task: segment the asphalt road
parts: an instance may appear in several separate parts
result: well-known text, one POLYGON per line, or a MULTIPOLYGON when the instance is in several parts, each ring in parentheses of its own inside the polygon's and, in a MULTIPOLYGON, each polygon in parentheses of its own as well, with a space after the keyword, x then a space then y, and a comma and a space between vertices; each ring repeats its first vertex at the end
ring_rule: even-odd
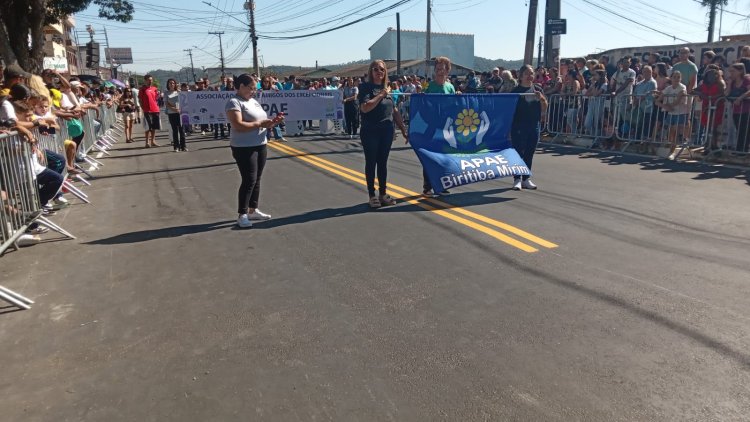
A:
POLYGON ((413 152, 397 140, 390 162, 392 193, 402 201, 393 207, 370 212, 362 180, 363 156, 357 140, 310 136, 272 147, 263 181, 261 208, 275 217, 248 230, 235 229, 235 195, 240 179, 226 142, 193 135, 187 153, 173 153, 170 147, 143 150, 139 144, 118 144, 87 191, 94 205, 75 204, 52 218, 80 237, 74 241, 49 242, 0 257, 3 284, 37 301, 30 311, 0 310, 0 412, 4 421, 464 421, 487 420, 574 421, 736 421, 750 419, 750 178, 742 171, 549 147, 537 154, 534 170, 539 191, 513 192, 507 179, 470 185, 436 201, 417 200, 412 194, 421 190, 421 171, 413 152))

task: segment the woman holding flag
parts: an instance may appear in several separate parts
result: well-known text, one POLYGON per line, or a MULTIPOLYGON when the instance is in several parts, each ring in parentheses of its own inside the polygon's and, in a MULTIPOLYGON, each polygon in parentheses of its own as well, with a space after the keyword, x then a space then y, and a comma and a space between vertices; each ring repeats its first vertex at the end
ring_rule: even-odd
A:
MULTIPOLYGON (((529 65, 524 65, 519 72, 519 85, 510 92, 522 94, 518 100, 511 130, 511 140, 513 148, 517 151, 529 169, 531 169, 534 152, 540 139, 540 123, 543 118, 543 113, 547 108, 547 100, 543 93, 542 88, 534 84, 534 69, 529 65)), ((530 180, 530 176, 515 176, 513 190, 527 189, 534 190, 538 187, 530 180)))
POLYGON ((387 162, 395 133, 394 121, 408 141, 408 134, 400 113, 395 109, 388 85, 386 65, 382 60, 375 60, 370 64, 368 74, 368 82, 361 84, 357 98, 361 113, 361 124, 360 135, 365 157, 365 172, 369 199, 369 206, 373 209, 397 203, 387 192, 387 162), (375 195, 374 183, 376 172, 379 186, 379 196, 375 195))
MULTIPOLYGON (((446 94, 453 95, 457 93, 454 86, 448 79, 452 65, 451 60, 447 57, 441 56, 435 58, 434 71, 434 80, 430 81, 427 88, 423 92, 427 94, 446 94)), ((437 196, 434 192, 426 172, 423 167, 423 196, 429 198, 437 196)), ((444 190, 441 194, 448 194, 451 192, 444 190)))

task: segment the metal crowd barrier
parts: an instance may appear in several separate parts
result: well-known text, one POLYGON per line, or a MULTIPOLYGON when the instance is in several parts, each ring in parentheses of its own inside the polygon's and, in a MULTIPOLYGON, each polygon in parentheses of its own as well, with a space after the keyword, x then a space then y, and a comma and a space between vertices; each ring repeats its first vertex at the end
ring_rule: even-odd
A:
MULTIPOLYGON (((38 187, 33 169, 34 164, 32 160, 33 149, 28 140, 14 132, 0 134, 0 256, 11 247, 17 250, 19 246, 17 242, 35 222, 58 232, 70 238, 75 238, 43 216, 38 187)), ((33 301, 7 288, 0 286, 0 298, 22 309, 29 309, 33 301)))
POLYGON ((31 156, 32 152, 30 145, 15 132, 0 134, 0 206, 0 233, 2 233, 0 248, 0 254, 4 253, 8 248, 13 247, 17 249, 16 241, 42 213, 38 190, 32 170, 31 156))
MULTIPOLYGON (((34 223, 47 227, 73 240, 74 236, 50 221, 43 214, 43 206, 40 202, 39 188, 34 170, 35 164, 33 156, 35 148, 42 152, 46 150, 66 157, 65 141, 71 139, 64 119, 58 119, 58 127, 54 131, 35 128, 32 132, 36 147, 16 132, 0 133, 0 256, 10 248, 19 249, 18 241, 34 223)), ((83 159, 96 169, 103 164, 88 154, 94 150, 105 154, 122 133, 121 121, 114 108, 101 105, 98 111, 89 109, 80 119, 84 129, 84 136, 78 149, 83 159)), ((0 285, 0 299, 23 309, 29 309, 33 301, 0 285)), ((62 171, 64 179, 61 189, 74 195, 88 204, 88 196, 70 182, 68 178, 67 164, 62 171)), ((76 167, 90 176, 90 173, 75 163, 76 167)), ((91 184, 79 175, 75 175, 79 180, 91 184)))
MULTIPOLYGON (((659 151, 665 149, 677 156, 686 153, 692 157, 694 150, 701 148, 714 155, 721 151, 744 152, 738 150, 737 145, 746 146, 749 141, 745 141, 750 123, 750 102, 736 115, 732 114, 726 98, 701 98, 693 94, 682 98, 684 109, 681 113, 670 112, 661 107, 653 95, 627 95, 617 96, 605 95, 593 97, 583 95, 569 96, 555 94, 548 97, 549 104, 544 125, 545 130, 559 140, 565 141, 571 137, 591 139, 590 147, 606 147, 623 151, 634 146, 637 152, 657 155, 659 151)), ((662 96, 662 104, 677 101, 677 97, 662 96)))

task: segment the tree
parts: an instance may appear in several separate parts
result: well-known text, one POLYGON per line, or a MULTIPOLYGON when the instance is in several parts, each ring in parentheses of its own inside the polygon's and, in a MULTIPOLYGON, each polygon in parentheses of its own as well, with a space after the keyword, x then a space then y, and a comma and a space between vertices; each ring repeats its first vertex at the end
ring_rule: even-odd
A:
POLYGON ((728 0, 701 0, 701 5, 705 7, 709 7, 709 15, 708 38, 707 42, 713 42, 714 38, 716 15, 716 11, 719 6, 728 6, 728 0))
POLYGON ((92 3, 99 6, 99 17, 122 22, 129 22, 132 18, 134 10, 132 3, 127 0, 1 0, 0 5, 0 53, 7 64, 16 63, 29 72, 41 73, 44 54, 44 25, 58 23, 61 18, 84 10, 92 3))

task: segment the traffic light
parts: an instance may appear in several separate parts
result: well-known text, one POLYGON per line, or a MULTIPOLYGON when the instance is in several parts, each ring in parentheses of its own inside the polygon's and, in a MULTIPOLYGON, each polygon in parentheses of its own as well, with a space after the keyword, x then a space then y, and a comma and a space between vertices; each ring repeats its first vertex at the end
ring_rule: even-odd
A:
POLYGON ((86 67, 92 69, 97 68, 99 63, 99 43, 91 41, 86 44, 86 67))

